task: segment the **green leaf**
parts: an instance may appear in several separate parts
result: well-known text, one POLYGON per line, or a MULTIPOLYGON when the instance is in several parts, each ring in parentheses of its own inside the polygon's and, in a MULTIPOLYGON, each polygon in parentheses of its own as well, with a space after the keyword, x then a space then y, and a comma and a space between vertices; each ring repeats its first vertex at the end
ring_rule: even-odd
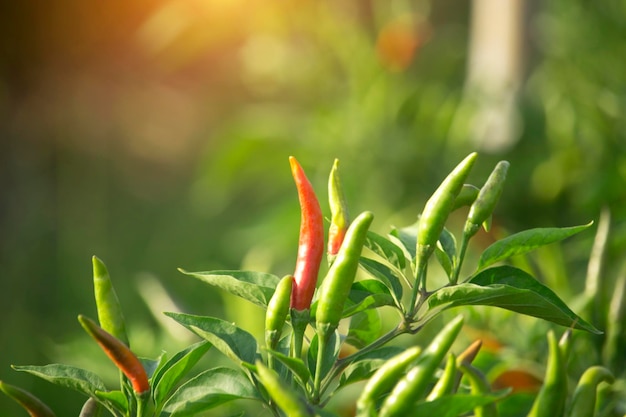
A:
POLYGON ((418 221, 412 225, 400 229, 394 228, 391 233, 391 234, 400 240, 406 252, 410 254, 411 259, 414 259, 416 255, 417 235, 418 221))
POLYGON ((156 359, 144 358, 139 358, 140 361, 145 370, 148 377, 149 378, 151 378, 154 373, 160 365, 162 356, 156 359))
POLYGON ((311 374, 307 366, 302 359, 298 358, 291 357, 283 353, 271 350, 268 350, 268 353, 272 355, 279 361, 283 364, 298 378, 303 385, 306 385, 311 379, 311 374))
POLYGON ((122 412, 126 415, 128 408, 128 400, 122 391, 118 390, 113 391, 96 391, 95 394, 96 399, 104 405, 108 407, 112 406, 114 409, 122 412))
POLYGON ((365 246, 367 247, 375 253, 380 256, 399 269, 402 270, 406 267, 406 260, 403 251, 395 244, 384 237, 372 231, 368 231, 365 246))
POLYGON ((254 363, 257 356, 257 344, 254 336, 231 323, 217 318, 179 313, 167 312, 164 314, 170 317, 196 334, 212 343, 212 345, 237 363, 242 362, 254 363))
POLYGON ((477 270, 479 270, 510 257, 527 253, 539 247, 559 241, 576 234, 586 229, 591 226, 593 221, 585 225, 563 228, 539 228, 523 231, 512 235, 497 241, 488 247, 482 254, 479 260, 477 270))
POLYGON ((359 349, 361 349, 373 342, 380 336, 382 329, 382 323, 378 313, 376 310, 366 310, 358 313, 351 318, 349 330, 346 340, 346 342, 359 349))
POLYGON ((390 294, 394 297, 397 305, 401 305, 400 301, 402 298, 403 290, 402 285, 396 274, 397 273, 387 266, 379 262, 369 258, 361 257, 359 261, 360 265, 371 275, 382 282, 390 290, 390 294))
POLYGON ((104 383, 96 374, 86 370, 67 365, 59 364, 51 364, 43 366, 11 366, 17 371, 29 373, 52 383, 63 387, 72 389, 89 396, 95 395, 96 391, 106 391, 106 387, 104 383))
POLYGON ((172 417, 194 416, 202 412, 234 400, 241 399, 261 400, 257 391, 248 378, 240 371, 224 367, 218 367, 203 372, 180 386, 165 404, 161 415, 172 417))
POLYGON ((472 412, 476 407, 480 407, 494 402, 501 398, 509 392, 509 390, 504 390, 499 392, 479 395, 469 394, 456 394, 443 396, 435 400, 428 402, 421 402, 417 404, 412 408, 412 413, 408 416, 430 416, 435 415, 438 417, 457 417, 472 412))
POLYGON ((355 362, 349 365, 341 375, 338 388, 346 386, 353 383, 369 379, 376 370, 385 363, 386 359, 363 359, 355 362))
POLYGON ((388 289, 381 281, 375 280, 363 280, 354 282, 351 288, 347 302, 343 314, 343 318, 348 317, 365 310, 372 309, 383 306, 394 306, 395 302, 388 289))
POLYGON ((445 227, 441 233, 435 249, 435 254, 437 259, 449 278, 452 274, 456 260, 456 240, 453 234, 448 231, 445 227))
POLYGON ((527 273, 519 269, 508 266, 500 266, 485 270, 476 275, 467 283, 439 289, 428 298, 429 315, 433 315, 440 310, 465 305, 481 305, 499 307, 527 315, 544 319, 568 327, 572 327, 598 334, 602 333, 578 316, 552 291, 527 273))
POLYGON ((221 270, 204 272, 189 272, 179 268, 179 271, 187 275, 236 295, 262 307, 266 307, 274 292, 279 281, 279 277, 266 273, 251 271, 221 270))
POLYGON ((191 369, 210 348, 212 346, 208 341, 203 341, 198 343, 194 344, 179 352, 166 362, 157 372, 154 376, 152 381, 154 402, 157 406, 163 403, 170 392, 191 369))
MULTIPOLYGON (((329 339, 323 360, 321 370, 319 370, 323 376, 327 375, 333 365, 337 359, 340 351, 341 344, 341 340, 337 331, 335 330, 329 339)), ((317 362, 318 340, 318 336, 316 333, 311 342, 307 355, 307 360, 310 374, 314 376, 316 371, 315 367, 317 362)))

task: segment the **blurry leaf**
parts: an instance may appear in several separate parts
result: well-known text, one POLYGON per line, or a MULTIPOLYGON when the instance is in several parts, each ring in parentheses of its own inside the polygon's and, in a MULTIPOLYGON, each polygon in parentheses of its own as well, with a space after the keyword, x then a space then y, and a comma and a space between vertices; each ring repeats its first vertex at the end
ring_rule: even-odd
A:
POLYGON ((567 305, 553 292, 524 271, 510 266, 502 266, 488 269, 475 276, 467 283, 439 289, 428 298, 428 306, 433 312, 464 305, 481 305, 498 307, 547 320, 568 327, 572 327, 598 334, 602 333, 571 311, 567 305))
POLYGON ((241 361, 251 363, 255 362, 257 354, 257 344, 255 338, 249 333, 239 328, 231 323, 217 318, 184 314, 180 313, 168 312, 164 313, 199 336, 211 342, 214 346, 228 357, 238 363, 241 361))
POLYGON ((436 246, 435 254, 439 262, 449 277, 451 276, 453 270, 456 257, 456 240, 453 234, 448 231, 445 227, 441 233, 436 246))
POLYGON ((274 351, 267 351, 272 355, 279 361, 285 365, 303 384, 307 384, 311 379, 311 374, 308 368, 304 362, 300 358, 296 358, 274 351))
POLYGON ((365 246, 367 247, 375 253, 380 256, 399 269, 402 270, 406 267, 406 260, 403 251, 395 244, 384 237, 368 230, 365 246))
POLYGON ((477 270, 480 270, 495 263, 516 255, 524 254, 542 246, 559 241, 576 234, 586 229, 592 225, 592 222, 585 225, 565 228, 539 228, 523 231, 512 235, 497 241, 488 247, 482 254, 479 260, 477 270))
POLYGON ((95 395, 97 399, 107 406, 112 405, 115 409, 126 413, 128 409, 128 400, 126 396, 123 392, 119 390, 113 391, 96 391, 95 395))
POLYGON ((89 371, 71 366, 60 364, 51 364, 43 366, 12 366, 17 371, 26 372, 39 377, 47 381, 57 385, 75 390, 89 396, 93 396, 96 391, 106 391, 106 386, 99 376, 89 371))
POLYGON ((385 363, 386 359, 363 359, 355 362, 349 365, 341 375, 339 383, 339 387, 341 387, 357 382, 369 379, 374 372, 383 364, 385 363))
POLYGON ((417 222, 414 224, 400 229, 394 228, 391 232, 393 236, 397 237, 403 245, 406 250, 410 255, 412 260, 416 257, 417 234, 417 230, 418 224, 417 222))
POLYGON ((395 298, 397 305, 401 305, 400 302, 403 292, 402 284, 394 272, 387 266, 379 262, 369 258, 361 257, 359 263, 368 273, 382 282, 390 290, 390 294, 395 298))
POLYGON ((238 271, 234 270, 228 271, 188 272, 180 268, 179 271, 187 275, 236 295, 262 307, 266 307, 279 281, 278 277, 274 275, 260 272, 250 271, 238 271))
POLYGON ((203 372, 180 386, 164 405, 162 415, 173 417, 195 416, 199 413, 237 399, 246 399, 261 400, 255 388, 250 381, 242 372, 231 368, 219 367, 203 372))
POLYGON ((161 360, 162 356, 157 359, 143 358, 138 358, 147 374, 148 378, 151 378, 154 373, 158 368, 161 364, 161 360))
POLYGON ((376 310, 365 310, 351 317, 349 331, 346 340, 346 342, 360 349, 368 345, 374 341, 380 336, 382 329, 382 323, 378 313, 376 310))
POLYGON ((166 362, 157 372, 152 380, 153 392, 153 396, 155 404, 160 405, 166 398, 169 393, 176 385, 191 369, 210 348, 212 346, 208 341, 203 341, 192 345, 182 351, 179 352, 166 362))
POLYGON ((377 280, 361 280, 353 283, 346 306, 343 313, 343 317, 348 317, 365 310, 372 309, 383 306, 391 306, 395 305, 394 299, 390 294, 389 289, 381 282, 377 280))

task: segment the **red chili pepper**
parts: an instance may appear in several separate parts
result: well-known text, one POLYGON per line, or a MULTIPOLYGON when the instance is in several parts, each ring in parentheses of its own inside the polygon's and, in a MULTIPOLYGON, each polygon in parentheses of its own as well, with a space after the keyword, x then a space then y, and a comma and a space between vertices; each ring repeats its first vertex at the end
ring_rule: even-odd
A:
POLYGON ((146 372, 136 355, 122 342, 101 328, 92 320, 79 314, 78 320, 87 333, 98 343, 105 353, 125 375, 130 381, 134 390, 138 395, 142 396, 149 392, 150 386, 146 372))
POLYGON ((298 193, 301 210, 301 220, 298 255, 294 275, 295 280, 291 298, 291 308, 300 311, 309 308, 315 289, 319 270, 324 251, 324 228, 321 208, 312 186, 297 160, 292 155, 289 159, 293 177, 295 181, 298 193))

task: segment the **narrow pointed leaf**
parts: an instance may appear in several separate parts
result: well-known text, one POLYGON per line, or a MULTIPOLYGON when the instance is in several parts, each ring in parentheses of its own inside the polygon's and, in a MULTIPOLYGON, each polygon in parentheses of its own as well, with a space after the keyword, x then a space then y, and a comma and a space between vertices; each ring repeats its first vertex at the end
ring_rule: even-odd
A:
POLYGON ((395 244, 384 237, 372 231, 368 231, 365 246, 386 260, 393 265, 401 270, 405 268, 406 264, 406 260, 403 251, 395 244))
POLYGON ((247 377, 240 371, 224 367, 210 369, 189 380, 178 388, 165 404, 161 416, 182 417, 193 416, 231 401, 241 399, 261 400, 255 388, 247 377))
POLYGON ((348 317, 365 310, 372 309, 383 306, 391 306, 395 305, 394 299, 391 295, 387 286, 377 280, 361 280, 353 283, 349 295, 342 317, 348 317))
POLYGON ((479 260, 477 270, 480 270, 495 263, 506 259, 510 257, 527 253, 542 246, 560 241, 584 230, 591 226, 592 222, 585 225, 563 228, 539 228, 523 231, 512 235, 497 241, 488 247, 482 254, 479 260))
POLYGON ((311 379, 311 374, 307 366, 302 359, 292 357, 276 351, 269 351, 269 354, 273 355, 277 360, 283 364, 304 384, 308 383, 311 379))
POLYGON ((379 315, 376 310, 365 310, 353 316, 350 321, 350 326, 346 341, 348 343, 360 349, 375 341, 380 336, 382 329, 382 323, 379 315))
POLYGON ((403 287, 396 273, 390 267, 372 259, 361 257, 359 263, 370 275, 379 280, 387 287, 398 303, 402 299, 403 287))
POLYGON ((189 272, 179 268, 180 272, 206 283, 243 298, 262 307, 266 307, 279 281, 279 277, 274 275, 260 272, 249 271, 222 270, 203 272, 189 272))
POLYGON ((153 378, 152 383, 153 387, 153 396, 154 400, 157 405, 162 404, 170 392, 191 369, 210 348, 212 346, 208 341, 203 341, 190 346, 172 357, 159 369, 153 378))
POLYGON ((94 395, 96 391, 105 391, 106 387, 104 383, 96 374, 86 370, 67 365, 59 364, 52 364, 43 366, 13 366, 13 369, 31 374, 57 385, 75 390, 89 396, 94 395))
POLYGON ((562 325, 588 331, 597 334, 601 333, 600 331, 577 315, 550 289, 522 270, 508 266, 501 266, 485 270, 476 275, 467 283, 439 289, 428 298, 429 315, 444 309, 466 305, 481 305, 499 307, 527 315, 536 317, 562 325))
POLYGON ((254 363, 257 355, 257 344, 255 338, 249 333, 239 328, 231 323, 217 318, 184 314, 180 313, 166 312, 165 314, 170 317, 196 334, 212 343, 212 345, 237 363, 243 362, 254 363))

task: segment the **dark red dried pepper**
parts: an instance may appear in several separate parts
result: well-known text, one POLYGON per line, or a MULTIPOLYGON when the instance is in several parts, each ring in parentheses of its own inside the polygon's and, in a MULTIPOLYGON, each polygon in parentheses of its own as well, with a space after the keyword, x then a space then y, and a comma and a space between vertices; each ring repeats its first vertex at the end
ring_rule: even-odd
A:
POLYGON ((311 301, 315 290, 320 266, 324 251, 324 228, 322 211, 312 186, 297 160, 292 155, 289 159, 294 180, 297 188, 301 210, 301 220, 298 255, 294 275, 295 280, 291 297, 291 308, 300 311, 310 308, 311 301))

